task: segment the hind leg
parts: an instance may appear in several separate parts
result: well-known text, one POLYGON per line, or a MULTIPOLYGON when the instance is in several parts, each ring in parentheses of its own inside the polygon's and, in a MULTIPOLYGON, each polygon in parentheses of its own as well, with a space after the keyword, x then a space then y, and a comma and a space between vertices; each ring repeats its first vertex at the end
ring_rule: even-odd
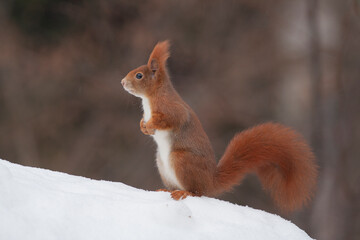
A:
POLYGON ((175 167, 176 175, 182 187, 181 190, 187 190, 185 191, 178 191, 180 192, 173 191, 172 194, 174 199, 186 198, 188 196, 194 196, 209 195, 213 192, 214 184, 215 162, 210 161, 204 157, 195 155, 193 153, 185 151, 175 151, 171 154, 176 160, 174 163, 175 167))

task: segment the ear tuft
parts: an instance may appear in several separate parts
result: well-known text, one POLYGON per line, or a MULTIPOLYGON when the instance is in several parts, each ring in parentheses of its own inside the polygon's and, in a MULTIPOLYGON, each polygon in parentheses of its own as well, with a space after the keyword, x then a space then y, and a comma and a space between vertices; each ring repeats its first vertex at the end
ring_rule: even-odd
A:
POLYGON ((164 41, 157 43, 152 52, 149 59, 148 63, 148 67, 154 72, 155 72, 162 69, 163 70, 165 70, 166 66, 166 62, 170 55, 169 50, 170 44, 168 40, 164 41))

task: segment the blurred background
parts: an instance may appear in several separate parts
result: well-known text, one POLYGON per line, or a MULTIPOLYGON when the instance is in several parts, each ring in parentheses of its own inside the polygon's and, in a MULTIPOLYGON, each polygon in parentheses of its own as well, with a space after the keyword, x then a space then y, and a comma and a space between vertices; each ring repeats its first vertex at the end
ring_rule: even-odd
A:
MULTIPOLYGON (((172 56, 168 64, 173 82, 182 97, 195 110, 211 140, 219 160, 234 133, 266 121, 275 121, 288 125, 302 133, 311 144, 317 157, 320 175, 316 194, 309 207, 292 214, 282 214, 307 232, 311 237, 319 239, 359 239, 360 233, 360 106, 360 0, 346 0, 251 0, 223 1, 219 0, 181 1, 106 0, 102 1, 38 0, 2 0, 0 7, 0 158, 24 165, 39 167, 97 179, 121 182, 139 188, 153 190, 163 187, 155 165, 155 144, 151 138, 142 134, 138 126, 142 115, 140 100, 123 91, 120 81, 130 70, 145 63, 154 45, 161 40, 170 39, 172 56)), ((256 177, 250 175, 243 184, 221 198, 235 203, 265 210, 272 213, 281 214, 261 187, 256 177)))

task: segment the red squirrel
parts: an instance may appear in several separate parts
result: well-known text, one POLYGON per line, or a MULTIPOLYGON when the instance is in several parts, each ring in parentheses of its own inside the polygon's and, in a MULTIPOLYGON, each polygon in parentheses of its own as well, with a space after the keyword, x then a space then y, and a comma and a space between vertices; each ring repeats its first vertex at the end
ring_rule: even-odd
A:
POLYGON ((317 170, 313 153, 300 134, 285 126, 274 123, 265 123, 237 133, 231 141, 220 161, 216 164, 215 155, 210 142, 197 116, 190 106, 183 101, 171 83, 166 64, 169 55, 169 41, 158 42, 154 48, 146 65, 141 66, 129 72, 121 82, 126 91, 142 99, 143 111, 143 117, 140 122, 140 128, 143 133, 153 137, 158 147, 156 158, 157 166, 162 180, 173 199, 179 200, 191 196, 216 196, 231 189, 242 181, 246 174, 254 172, 258 175, 264 188, 269 191, 276 204, 283 210, 288 211, 296 210, 308 202, 312 195, 316 184, 317 170))

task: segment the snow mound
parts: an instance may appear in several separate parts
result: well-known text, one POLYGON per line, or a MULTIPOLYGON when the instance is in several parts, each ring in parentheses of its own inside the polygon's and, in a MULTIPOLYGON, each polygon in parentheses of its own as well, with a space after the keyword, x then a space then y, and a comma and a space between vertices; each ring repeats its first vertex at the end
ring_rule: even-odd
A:
POLYGON ((136 189, 121 183, 93 180, 68 174, 14 164, 0 159, 0 239, 34 239, 38 240, 61 239, 155 239, 235 239, 250 240, 311 239, 306 233, 290 222, 279 217, 262 211, 240 206, 223 201, 205 197, 189 197, 185 200, 177 201, 171 199, 169 193, 148 191, 136 189))

